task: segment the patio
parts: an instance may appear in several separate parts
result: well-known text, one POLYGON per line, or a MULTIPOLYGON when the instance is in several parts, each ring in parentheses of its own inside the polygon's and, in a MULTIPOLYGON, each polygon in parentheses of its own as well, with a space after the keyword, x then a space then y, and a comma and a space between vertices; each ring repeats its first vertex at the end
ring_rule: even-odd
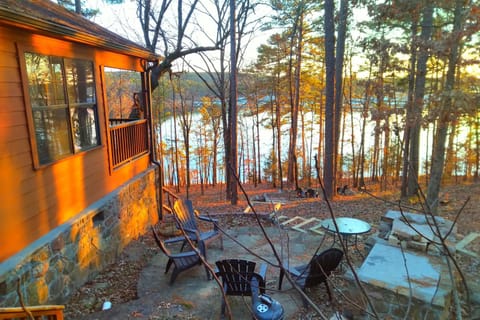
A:
MULTIPOLYGON (((220 319, 221 293, 215 280, 207 281, 204 267, 198 266, 181 273, 172 286, 168 285, 172 271, 164 275, 167 258, 158 248, 154 246, 153 257, 148 259, 149 263, 142 268, 138 280, 134 280, 128 288, 134 288, 137 294, 136 299, 123 303, 112 303, 112 309, 71 317, 71 319, 134 319, 138 318, 155 319, 220 319)), ((415 254, 404 253, 410 272, 409 276, 413 284, 413 301, 409 300, 407 277, 397 268, 405 263, 397 260, 402 257, 395 246, 378 243, 371 247, 371 238, 378 236, 376 224, 370 233, 358 235, 358 250, 349 250, 348 254, 377 311, 381 314, 397 314, 400 320, 408 309, 411 313, 422 317, 428 312, 433 318, 441 314, 440 318, 447 316, 449 303, 443 303, 451 290, 446 287, 433 295, 437 298, 431 306, 432 298, 431 289, 425 287, 428 281, 438 282, 437 271, 427 275, 425 270, 437 270, 436 263, 424 262, 422 257, 417 258, 415 254), (392 259, 392 264, 385 264, 392 259)), ((313 308, 304 309, 300 294, 285 280, 282 292, 277 290, 280 270, 271 264, 277 264, 271 247, 259 226, 255 224, 253 215, 243 215, 244 224, 227 223, 224 236, 224 251, 221 250, 219 240, 210 243, 207 249, 207 256, 210 266, 214 266, 215 261, 230 258, 251 260, 257 263, 257 271, 263 258, 269 263, 266 278, 267 294, 280 303, 285 310, 285 319, 323 318, 317 314, 313 308), (245 220, 251 221, 245 225, 245 220)), ((264 220, 264 227, 279 256, 288 257, 291 265, 296 266, 308 262, 320 245, 319 253, 331 247, 335 237, 327 236, 313 225, 299 221, 303 228, 290 226, 280 227, 264 220)), ((324 284, 307 291, 308 295, 328 320, 337 312, 347 311, 358 319, 369 318, 364 313, 367 309, 345 259, 331 277, 330 285, 334 298, 330 304, 324 284), (364 305, 361 310, 353 306, 352 300, 360 306, 364 305)), ((251 297, 228 297, 233 319, 242 319, 251 318, 250 307, 251 297)), ((178 252, 181 242, 170 247, 173 252, 178 252)), ((100 300, 92 298, 97 301, 96 311, 106 299, 100 300)), ((141 245, 133 255, 142 255, 141 245)), ((119 287, 117 291, 120 295, 123 289, 119 287)), ((120 283, 122 274, 117 274, 120 283)), ((101 282, 96 286, 102 286, 101 282)))
MULTIPOLYGON (((221 293, 215 280, 208 281, 203 267, 196 267, 180 274, 172 286, 168 285, 171 271, 167 274, 163 273, 168 259, 160 250, 147 267, 143 269, 137 285, 138 299, 122 305, 113 305, 111 309, 90 314, 80 319, 132 319, 140 317, 152 319, 167 319, 175 317, 182 319, 220 319, 221 293)), ((228 258, 239 258, 246 259, 261 263, 261 259, 241 247, 238 243, 253 250, 255 254, 272 262, 276 263, 271 247, 258 226, 244 226, 227 229, 228 236, 224 234, 224 250, 220 250, 220 242, 214 242, 207 249, 207 257, 211 266, 215 261, 228 258)), ((292 266, 308 262, 322 240, 323 236, 316 233, 282 229, 275 226, 266 227, 266 231, 278 251, 278 254, 288 258, 292 266)), ((267 294, 281 303, 285 310, 285 319, 293 319, 304 307, 299 293, 294 290, 289 282, 285 280, 282 291, 277 291, 279 272, 279 268, 268 265, 266 280, 267 286, 267 294)), ((251 302, 251 297, 228 297, 233 319, 240 319, 251 318, 248 310, 251 302)), ((315 289, 315 295, 320 295, 328 300, 324 284, 315 289)), ((330 236, 326 238, 320 250, 330 247, 330 236)), ((332 315, 333 311, 322 310, 328 318, 332 315)), ((342 268, 338 268, 335 277, 337 278, 342 268)))

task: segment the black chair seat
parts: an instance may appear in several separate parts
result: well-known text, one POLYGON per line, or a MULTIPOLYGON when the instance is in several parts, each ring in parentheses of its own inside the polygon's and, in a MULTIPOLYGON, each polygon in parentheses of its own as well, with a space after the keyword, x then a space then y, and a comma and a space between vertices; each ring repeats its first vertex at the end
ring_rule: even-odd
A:
MULTIPOLYGON (((165 243, 161 240, 156 231, 152 225, 152 229, 154 236, 155 240, 157 244, 164 254, 168 257, 168 261, 166 266, 165 273, 167 273, 172 265, 174 266, 170 280, 169 284, 172 285, 177 277, 180 273, 191 268, 202 264, 199 254, 194 250, 183 252, 173 253, 166 247, 165 243)), ((203 242, 199 240, 198 245, 198 249, 203 256, 205 256, 205 246, 203 242)), ((207 275, 207 279, 211 278, 210 271, 206 265, 205 268, 207 275)))
MULTIPOLYGON (((261 264, 259 272, 255 272, 256 263, 251 261, 238 259, 228 259, 224 260, 216 261, 216 268, 215 273, 217 277, 221 278, 224 292, 228 296, 252 296, 252 290, 251 283, 253 277, 257 280, 256 285, 261 294, 265 294, 265 281, 267 265, 261 264)), ((226 303, 222 295, 221 315, 224 316, 226 303)))
MULTIPOLYGON (((324 283, 330 300, 332 299, 330 289, 328 283, 328 278, 331 274, 339 265, 343 257, 343 251, 336 248, 330 248, 317 255, 313 256, 313 257, 308 264, 295 267, 290 267, 285 264, 280 271, 280 275, 278 289, 281 290, 283 278, 286 272, 288 272, 296 283, 302 290, 324 283)), ((306 301, 304 301, 305 305, 306 301)))

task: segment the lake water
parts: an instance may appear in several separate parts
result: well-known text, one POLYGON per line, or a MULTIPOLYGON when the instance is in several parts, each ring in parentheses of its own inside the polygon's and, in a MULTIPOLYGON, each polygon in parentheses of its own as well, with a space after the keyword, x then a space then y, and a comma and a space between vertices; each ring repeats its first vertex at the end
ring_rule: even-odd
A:
MULTIPOLYGON (((237 135, 239 163, 246 163, 253 158, 252 145, 254 134, 252 128, 256 123, 255 117, 239 115, 237 135)), ((361 138, 361 127, 362 123, 361 112, 354 112, 353 119, 347 114, 343 143, 344 159, 347 163, 344 168, 345 176, 348 176, 348 162, 352 155, 352 122, 353 126, 353 143, 356 157, 359 153, 361 138)), ((205 132, 211 132, 211 126, 207 123, 203 123, 200 114, 196 113, 192 115, 190 141, 191 162, 190 167, 194 176, 197 172, 199 167, 198 154, 199 147, 205 145, 205 132)), ((319 126, 318 121, 312 113, 306 113, 304 117, 305 127, 305 148, 307 157, 311 154, 311 163, 306 164, 315 167, 313 156, 318 153, 319 139, 319 126)), ((262 161, 262 171, 273 150, 273 130, 265 125, 271 122, 269 113, 261 113, 259 117, 259 132, 260 154, 262 161)), ((175 128, 172 117, 161 125, 161 137, 168 151, 174 147, 175 128)), ((431 150, 431 137, 430 131, 423 129, 420 140, 420 159, 421 173, 425 172, 424 162, 431 150)), ((375 122, 367 121, 365 137, 365 156, 370 159, 374 143, 375 122)), ((282 161, 286 161, 289 142, 289 117, 283 117, 281 142, 282 146, 282 161)), ((178 116, 176 131, 179 150, 184 150, 183 136, 179 118, 178 116)), ((220 135, 220 141, 216 142, 218 147, 219 162, 223 164, 223 139, 220 135)), ((398 145, 403 137, 403 131, 398 139, 391 130, 390 146, 398 145)), ((297 148, 301 148, 301 121, 299 117, 297 148)), ((172 151, 166 153, 166 158, 164 162, 164 168, 172 168, 172 166, 165 163, 171 161, 172 151)), ((248 174, 247 169, 239 171, 242 179, 248 174)), ((181 159, 185 159, 185 151, 179 153, 181 159)), ((217 174, 223 181, 223 169, 217 174)), ((298 159, 300 168, 302 159, 298 159)), ((206 143, 211 147, 212 141, 206 143)), ((368 168, 364 174, 369 175, 368 168)))

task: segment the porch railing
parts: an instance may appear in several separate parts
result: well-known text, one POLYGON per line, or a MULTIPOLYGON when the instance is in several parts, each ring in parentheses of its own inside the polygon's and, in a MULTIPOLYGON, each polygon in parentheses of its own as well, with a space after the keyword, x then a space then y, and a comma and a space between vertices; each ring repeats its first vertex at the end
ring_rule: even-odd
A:
POLYGON ((143 119, 139 120, 133 120, 125 119, 121 122, 120 119, 111 119, 110 124, 111 159, 113 168, 115 168, 141 155, 148 153, 148 135, 147 120, 143 119))
POLYGON ((172 214, 173 208, 174 203, 179 197, 170 190, 164 186, 162 189, 163 194, 162 199, 163 199, 162 204, 162 214, 172 214))

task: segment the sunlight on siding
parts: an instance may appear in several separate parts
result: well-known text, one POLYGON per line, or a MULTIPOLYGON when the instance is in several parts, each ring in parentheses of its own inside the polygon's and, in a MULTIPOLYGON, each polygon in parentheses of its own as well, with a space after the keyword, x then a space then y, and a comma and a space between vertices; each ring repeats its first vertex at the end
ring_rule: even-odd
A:
POLYGON ((59 163, 52 168, 53 174, 52 182, 56 191, 57 207, 57 212, 56 223, 59 224, 63 223, 72 217, 82 209, 86 207, 86 202, 84 184, 85 179, 84 174, 85 168, 83 156, 77 156, 66 161, 59 163))
POLYGON ((73 45, 70 43, 53 40, 53 42, 51 38, 47 38, 43 36, 37 35, 31 35, 31 44, 36 53, 58 56, 61 51, 61 56, 71 57, 75 56, 73 45))
MULTIPOLYGON (((2 199, 8 199, 8 201, 1 201, 0 208, 0 212, 7 213, 2 215, 2 221, 0 224, 0 243, 2 244, 0 247, 0 261, 2 261, 12 253, 18 250, 17 248, 25 246, 28 243, 25 230, 21 228, 17 228, 16 225, 18 222, 18 213, 17 208, 21 208, 21 197, 18 196, 18 190, 20 190, 20 179, 18 179, 17 172, 13 169, 15 165, 10 158, 4 157, 0 157, 0 166, 2 169, 2 199), (16 230, 12 234, 11 230, 16 230)), ((5 146, 3 143, 0 149, 1 154, 8 154, 5 146)))

